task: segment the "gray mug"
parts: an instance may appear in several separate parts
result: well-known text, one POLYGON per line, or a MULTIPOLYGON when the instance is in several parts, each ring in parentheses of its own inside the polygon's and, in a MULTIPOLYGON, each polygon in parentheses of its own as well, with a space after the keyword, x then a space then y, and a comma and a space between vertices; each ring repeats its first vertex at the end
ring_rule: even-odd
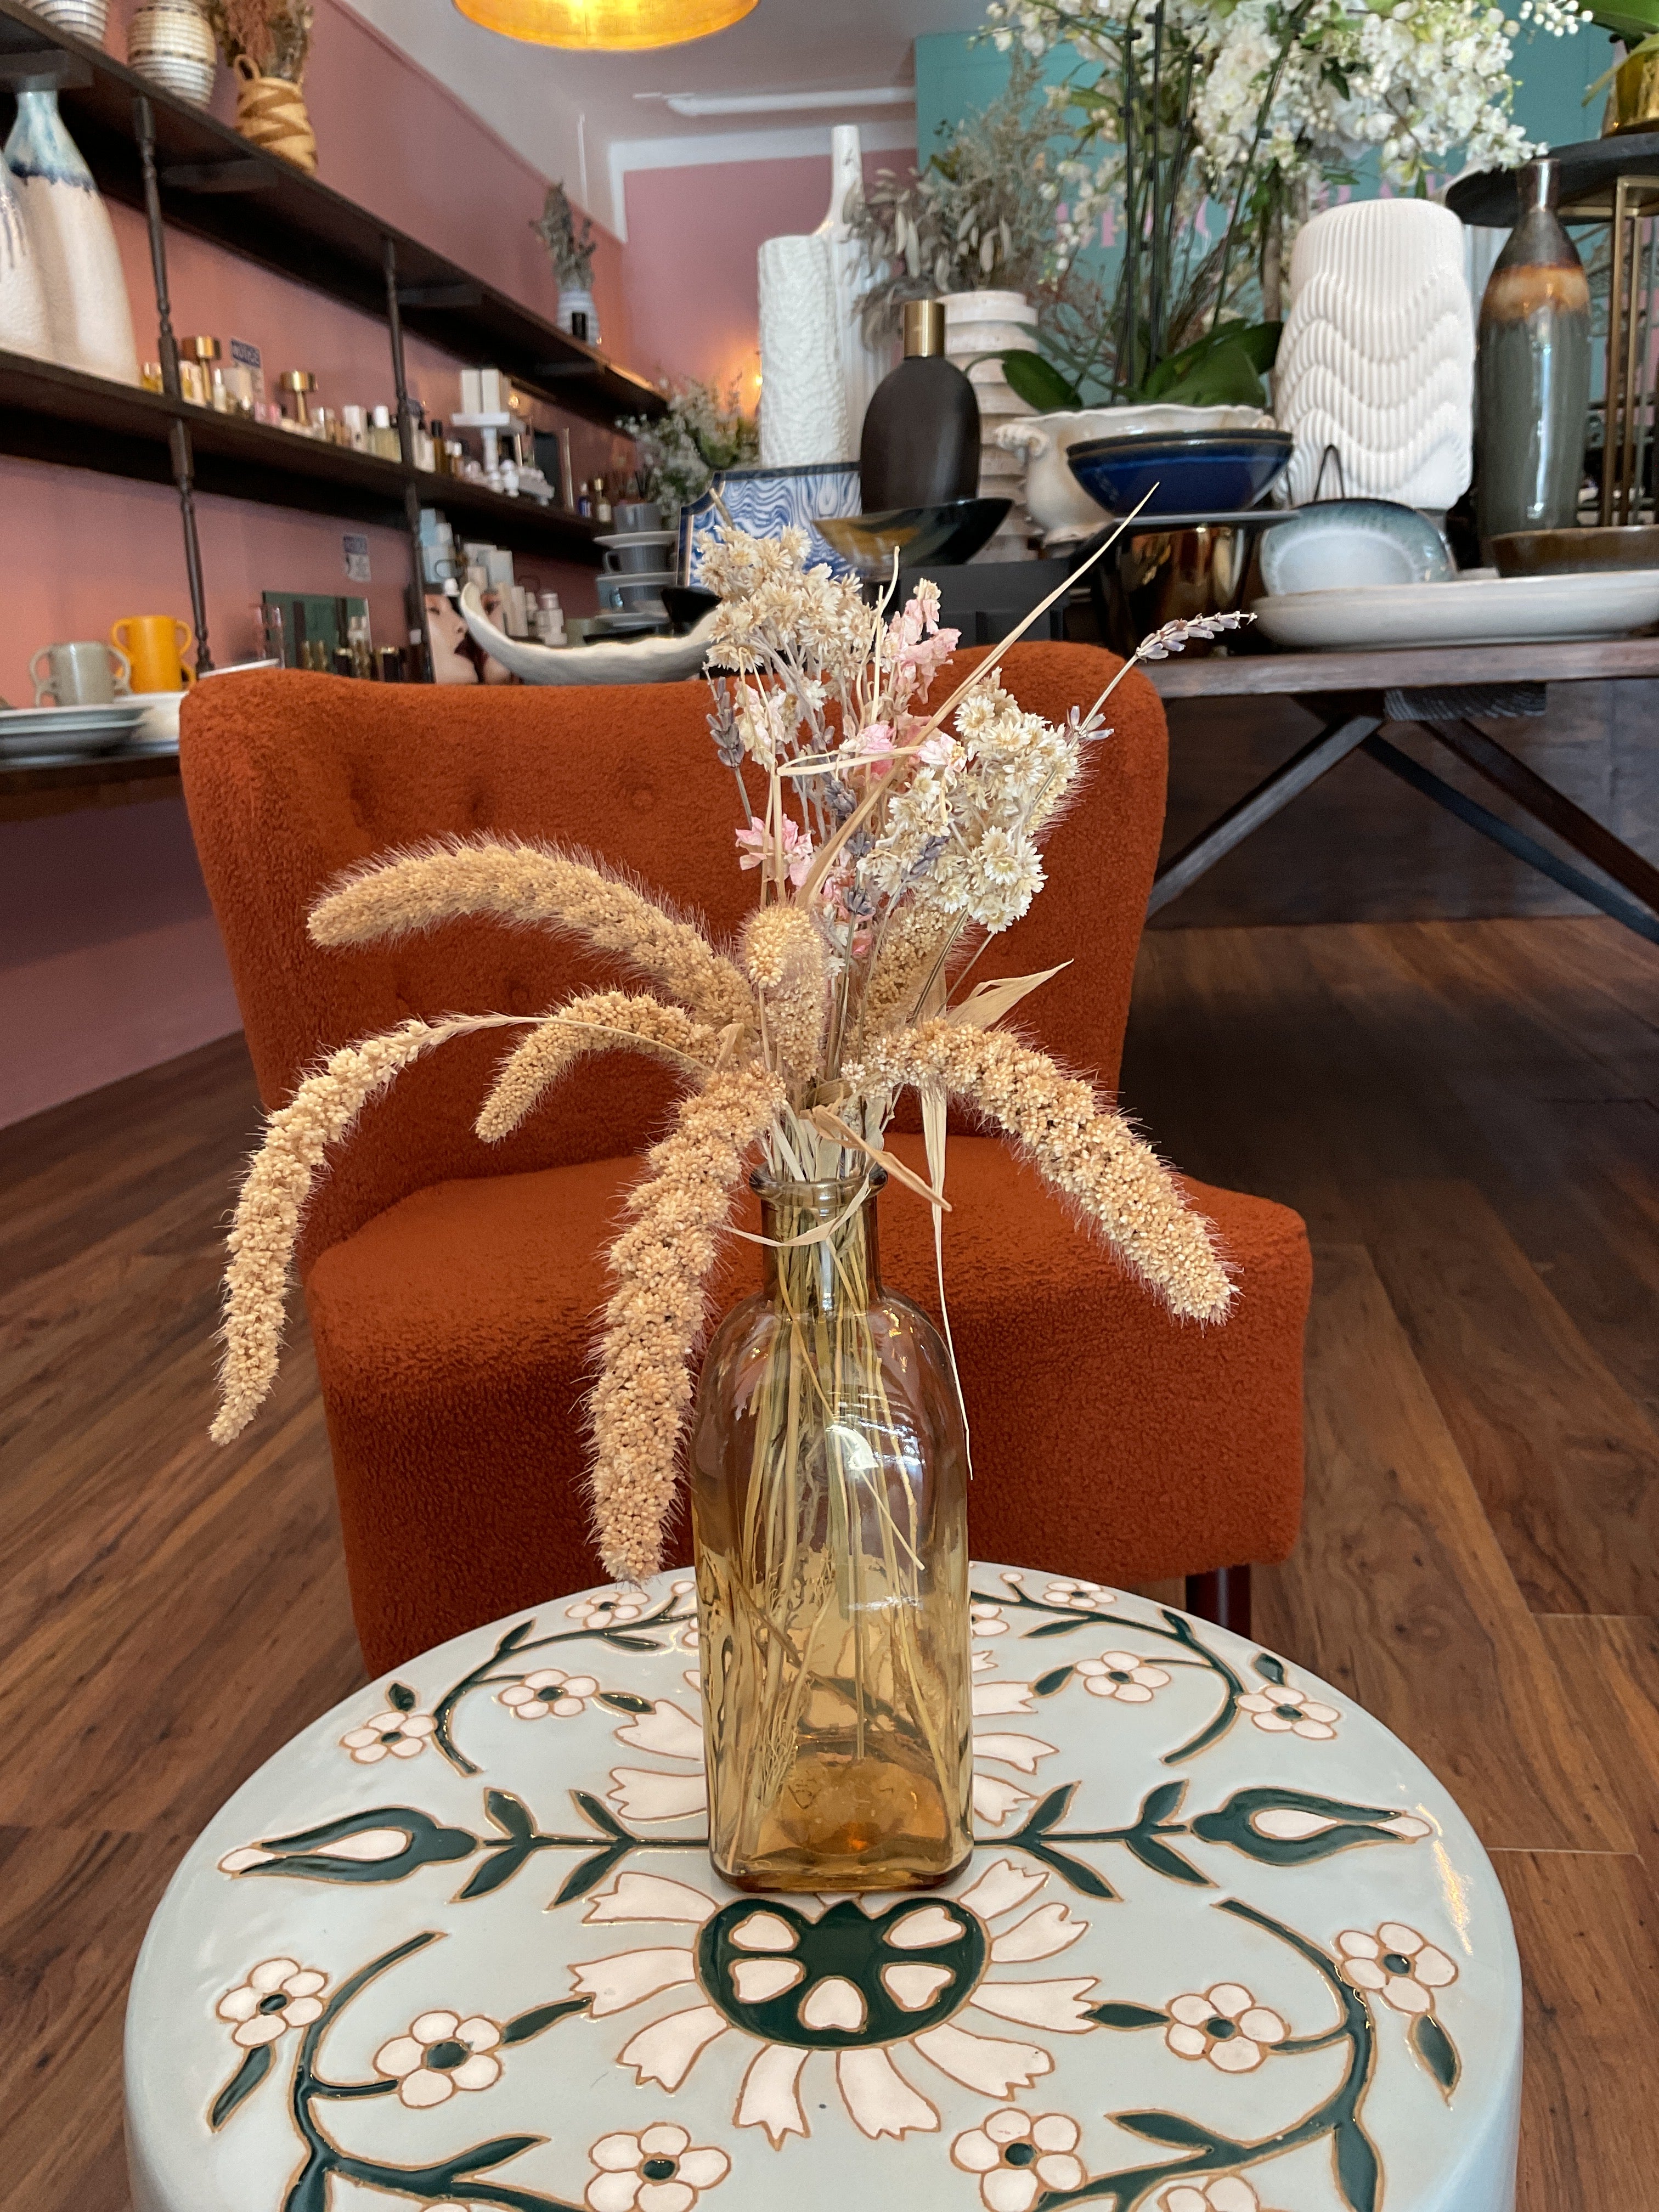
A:
POLYGON ((670 565, 668 556, 672 549, 660 544, 640 544, 605 549, 604 568, 610 574, 629 574, 655 570, 670 565))
POLYGON ((635 501, 618 503, 613 508, 614 527, 620 533, 659 530, 663 526, 660 510, 656 503, 635 501))
POLYGON ((40 649, 32 659, 30 668, 37 708, 49 694, 54 705, 61 708, 112 703, 115 697, 130 696, 131 662, 126 654, 110 643, 100 640, 58 643, 40 649), (40 673, 41 662, 46 663, 46 673, 40 673))

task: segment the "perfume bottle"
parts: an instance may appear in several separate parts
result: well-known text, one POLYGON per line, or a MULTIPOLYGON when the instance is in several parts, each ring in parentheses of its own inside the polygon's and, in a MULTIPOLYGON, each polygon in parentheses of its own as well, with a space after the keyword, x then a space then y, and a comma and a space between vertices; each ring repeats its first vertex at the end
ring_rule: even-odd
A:
POLYGON ((604 528, 608 530, 613 522, 613 509, 606 493, 605 480, 602 477, 593 480, 593 519, 604 528))
POLYGON ((904 357, 872 394, 864 421, 860 458, 863 509, 867 514, 951 502, 975 496, 979 476, 981 437, 978 405, 972 385, 962 370, 945 358, 945 312, 941 300, 907 302, 903 310, 904 357))

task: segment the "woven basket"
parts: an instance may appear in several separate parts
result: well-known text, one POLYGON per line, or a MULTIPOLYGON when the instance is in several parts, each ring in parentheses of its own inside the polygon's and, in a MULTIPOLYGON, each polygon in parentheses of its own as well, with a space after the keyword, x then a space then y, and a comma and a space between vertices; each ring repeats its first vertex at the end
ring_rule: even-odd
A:
POLYGON ((316 143, 301 88, 285 79, 261 75, 246 56, 238 56, 234 66, 237 81, 237 128, 240 134, 264 150, 276 153, 307 172, 314 172, 318 161, 316 143))

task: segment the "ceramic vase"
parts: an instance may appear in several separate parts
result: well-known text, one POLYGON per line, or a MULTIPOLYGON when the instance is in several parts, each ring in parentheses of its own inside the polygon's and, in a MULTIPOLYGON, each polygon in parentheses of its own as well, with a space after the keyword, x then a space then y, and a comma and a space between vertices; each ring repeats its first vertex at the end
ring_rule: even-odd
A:
POLYGON ((1008 290, 950 294, 945 298, 946 357, 965 371, 975 388, 982 425, 978 495, 1012 500, 1010 512, 975 561, 1001 562, 1030 558, 1034 523, 1022 504, 1024 472, 1024 458, 1002 445, 998 434, 1003 427, 1031 416, 1036 410, 1012 390, 998 355, 1005 349, 1033 348, 1036 311, 1022 295, 1008 290))
POLYGON ((599 315, 591 289, 562 285, 556 315, 556 326, 568 334, 580 336, 584 343, 598 347, 601 342, 599 315), (579 314, 586 318, 585 331, 578 334, 574 328, 573 318, 579 314))
POLYGON ((140 379, 125 278, 110 218, 86 164, 61 120, 55 90, 27 90, 17 94, 17 117, 3 154, 26 226, 43 289, 52 357, 64 366, 136 386, 140 379))
POLYGON ((265 151, 276 154, 307 173, 314 173, 317 161, 316 143, 301 87, 285 79, 261 75, 244 54, 237 57, 234 66, 237 82, 237 130, 240 135, 265 151))
POLYGON ((971 1733, 965 1437, 945 1347, 927 1316, 880 1283, 874 1196, 856 1179, 762 1188, 766 1286, 720 1323, 704 1360, 693 1425, 690 1469, 711 1855, 716 1871, 739 1887, 836 1893, 930 1887, 949 1877, 970 1854, 971 1733))
POLYGON ((104 40, 108 15, 108 0, 27 0, 36 14, 57 28, 100 45, 104 40))
POLYGON ((127 60, 134 71, 161 89, 192 106, 206 106, 210 100, 216 73, 217 51, 213 32, 197 0, 145 0, 130 21, 127 38, 127 60))
POLYGON ((832 240, 823 234, 774 237, 760 245, 757 259, 761 369, 760 444, 762 463, 768 467, 789 468, 850 460, 855 452, 842 364, 840 318, 832 240))
POLYGON ((1449 210, 1425 199, 1354 202, 1316 215, 1298 234, 1291 259, 1291 301, 1273 377, 1273 413, 1297 441, 1287 481, 1292 504, 1312 499, 1325 449, 1337 449, 1346 493, 1439 511, 1449 507, 1469 485, 1472 465, 1474 332, 1462 224, 1449 210))
POLYGON ((7 164, 0 160, 0 350, 46 359, 53 358, 44 289, 26 220, 7 164))
POLYGON ((1575 525, 1583 471, 1591 366, 1589 284, 1578 254, 1555 213, 1559 164, 1540 160, 1525 165, 1519 177, 1520 218, 1496 264, 1483 295, 1479 329, 1477 520, 1482 544, 1506 532, 1567 528, 1575 525))
POLYGON ((830 241, 830 261, 835 294, 842 376, 845 390, 849 452, 858 451, 866 413, 874 393, 894 365, 894 347, 888 342, 872 343, 866 338, 857 302, 875 278, 867 246, 853 234, 852 216, 863 191, 861 141, 857 125, 837 125, 831 131, 831 194, 830 208, 817 234, 830 241))

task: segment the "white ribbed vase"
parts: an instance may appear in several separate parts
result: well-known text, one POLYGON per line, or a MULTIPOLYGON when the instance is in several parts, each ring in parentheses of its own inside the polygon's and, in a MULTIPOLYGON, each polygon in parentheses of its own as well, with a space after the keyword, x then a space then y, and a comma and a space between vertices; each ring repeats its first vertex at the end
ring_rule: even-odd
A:
POLYGON ((1465 266, 1463 226, 1449 210, 1428 201, 1394 199, 1352 203, 1315 216, 1297 238, 1290 266, 1291 301, 1274 372, 1273 412, 1297 441, 1287 481, 1294 504, 1312 498, 1325 448, 1337 448, 1346 493, 1440 511, 1454 504, 1471 479, 1474 333, 1465 266))
POLYGON ((841 352, 839 296, 830 237, 817 234, 780 236, 763 242, 758 251, 759 337, 763 381, 760 410, 761 463, 767 469, 793 468, 856 459, 858 447, 851 424, 841 352))
POLYGON ((218 56, 213 32, 198 0, 146 0, 131 18, 127 34, 127 60, 134 71, 161 89, 191 105, 205 107, 212 97, 218 56))
POLYGON ((33 11, 57 28, 84 38, 95 44, 102 44, 107 22, 109 0, 27 0, 33 11))
POLYGON ((1036 410, 1010 388, 1000 360, 981 357, 1012 349, 1035 349, 1036 309, 1018 292, 997 290, 947 295, 945 299, 946 356, 964 369, 974 386, 980 410, 981 434, 979 496, 1008 498, 1015 503, 995 533, 975 560, 995 562, 1030 558, 1028 540, 1035 527, 1022 504, 1024 473, 1024 457, 997 444, 996 433, 1002 425, 1034 415, 1036 410))

